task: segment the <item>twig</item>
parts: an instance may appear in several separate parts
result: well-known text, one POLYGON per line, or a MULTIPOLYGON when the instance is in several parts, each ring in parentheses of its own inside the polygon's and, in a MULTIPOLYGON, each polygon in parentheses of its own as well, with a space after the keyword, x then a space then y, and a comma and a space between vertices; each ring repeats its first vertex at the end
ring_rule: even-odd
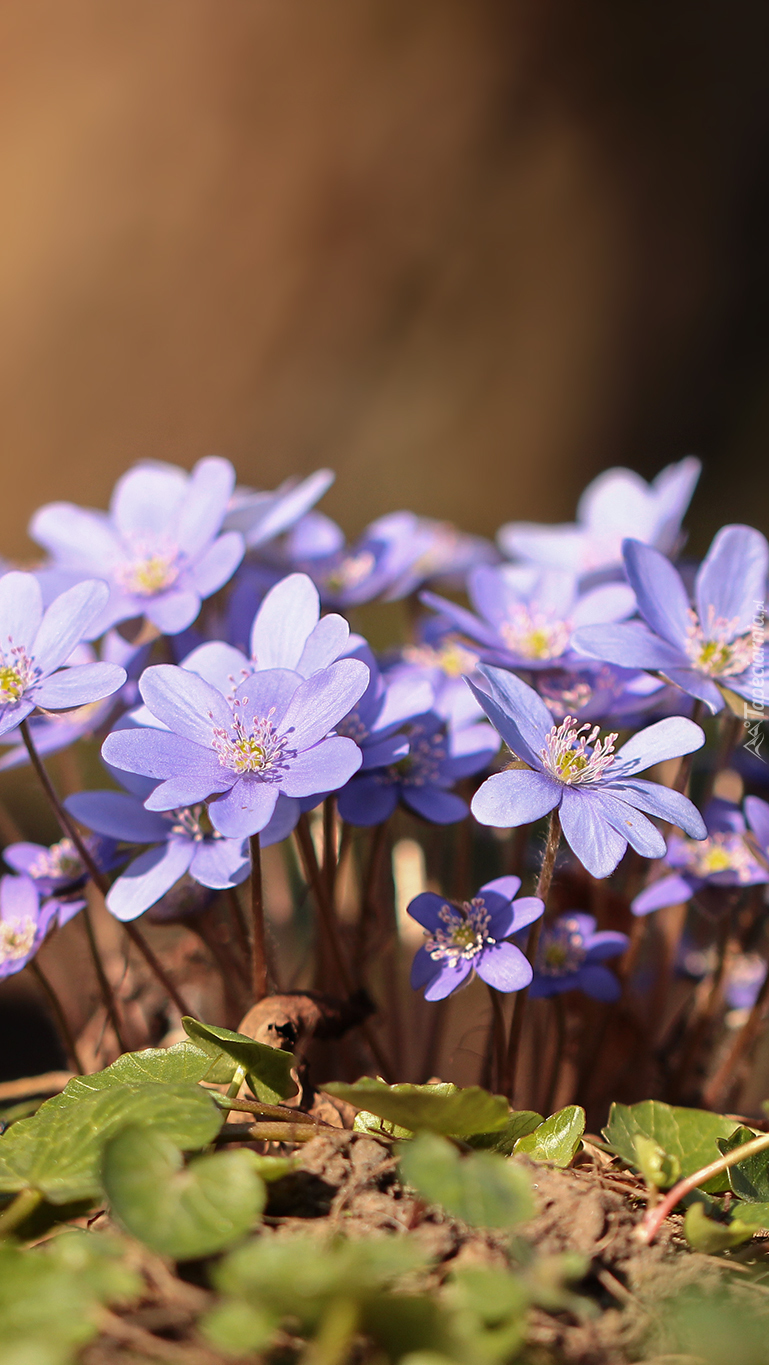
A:
POLYGON ((257 1003, 269 994, 263 892, 259 833, 250 837, 251 873, 252 951, 253 986, 254 1002, 257 1003))
POLYGON ((769 1148, 769 1134, 761 1134, 734 1149, 677 1183, 655 1207, 649 1210, 635 1232, 637 1239, 649 1245, 654 1238, 662 1223, 684 1196, 705 1183, 713 1177, 769 1148))

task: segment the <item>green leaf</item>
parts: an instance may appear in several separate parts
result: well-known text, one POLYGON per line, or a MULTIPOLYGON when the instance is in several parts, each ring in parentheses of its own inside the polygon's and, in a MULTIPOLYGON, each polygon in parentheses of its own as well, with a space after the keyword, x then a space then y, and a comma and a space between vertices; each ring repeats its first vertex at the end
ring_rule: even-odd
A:
POLYGON ((769 1202, 753 1203, 742 1201, 732 1207, 732 1225, 738 1223, 754 1232, 759 1229, 769 1232, 769 1202))
POLYGON ((365 1110, 360 1110, 355 1116, 353 1124, 353 1131, 370 1134, 388 1139, 400 1139, 412 1137, 412 1130, 397 1124, 391 1123, 375 1114, 365 1110))
POLYGON ((517 1141, 514 1150, 516 1154, 524 1153, 536 1161, 546 1162, 564 1168, 569 1165, 579 1147, 585 1128, 585 1111, 579 1106, 573 1105, 556 1112, 530 1133, 517 1141))
POLYGON ((214 1083, 229 1083, 237 1065, 230 1059, 226 1059, 224 1067, 217 1067, 217 1060, 212 1054, 190 1041, 183 1041, 167 1049, 155 1048, 124 1054, 106 1069, 96 1073, 72 1078, 62 1092, 46 1103, 53 1105, 66 1105, 91 1097, 95 1092, 126 1084, 163 1083, 167 1084, 194 1083, 204 1080, 214 1083))
MULTIPOLYGON (((753 1203, 769 1203, 769 1148, 728 1169, 727 1174, 731 1190, 741 1199, 753 1203)), ((728 1138, 717 1139, 717 1144, 722 1154, 729 1152, 749 1141, 756 1136, 755 1131, 741 1125, 734 1130, 728 1138)))
POLYGON ((263 1155, 250 1152, 253 1168, 265 1183, 270 1183, 281 1179, 295 1170, 299 1165, 299 1159, 294 1156, 277 1156, 263 1155))
POLYGON ((253 1154, 247 1149, 220 1152, 198 1157, 185 1167, 181 1150, 155 1129, 127 1126, 104 1147, 103 1182, 114 1215, 129 1232, 157 1252, 182 1261, 220 1252, 244 1235, 258 1219, 266 1201, 265 1187, 256 1170, 253 1154))
POLYGON ((325 1091, 410 1132, 424 1130, 449 1136, 468 1136, 502 1130, 507 1123, 510 1113, 507 1101, 478 1087, 460 1089, 448 1083, 429 1085, 396 1084, 391 1086, 379 1079, 363 1078, 353 1084, 331 1082, 324 1086, 325 1091))
POLYGON ((100 1166, 103 1145, 127 1123, 150 1124, 171 1141, 185 1150, 193 1150, 209 1144, 221 1129, 222 1115, 209 1094, 193 1084, 151 1084, 112 1086, 76 1103, 61 1104, 61 1095, 44 1103, 34 1116, 18 1121, 0 1139, 0 1192, 15 1192, 27 1188, 38 1190, 52 1204, 63 1204, 74 1200, 98 1197, 101 1191, 100 1166))
POLYGON ((204 1024, 189 1017, 183 1017, 182 1023, 188 1035, 201 1050, 208 1053, 213 1060, 223 1055, 244 1069, 247 1081, 256 1097, 265 1103, 275 1104, 298 1093, 298 1088, 290 1073, 296 1063, 293 1054, 267 1046, 243 1035, 221 1027, 204 1024))
MULTIPOLYGON (((608 1122, 602 1133, 612 1150, 631 1166, 639 1170, 635 1139, 638 1134, 652 1138, 667 1156, 678 1160, 682 1179, 718 1158, 717 1138, 730 1136, 735 1122, 707 1111, 668 1105, 654 1099, 629 1106, 614 1103, 611 1107, 608 1122)), ((722 1193, 730 1187, 725 1173, 704 1184, 703 1188, 712 1193, 722 1193)), ((668 1176, 668 1185, 676 1182, 668 1176)))
POLYGON ((437 1135, 425 1133, 399 1148, 401 1177, 429 1202, 439 1204, 456 1217, 473 1226, 496 1227, 511 1227, 532 1217, 534 1210, 530 1179, 525 1171, 511 1161, 491 1153, 472 1153, 463 1158, 454 1145, 437 1135))
POLYGON ((543 1116, 533 1111, 512 1111, 504 1128, 496 1132, 473 1135, 469 1139, 469 1145, 475 1150, 490 1150, 509 1157, 513 1152, 516 1142, 521 1138, 531 1133, 543 1123, 543 1116))
POLYGON ((639 1132, 633 1140, 637 1166, 647 1184, 661 1189, 670 1187, 680 1179, 680 1162, 676 1156, 667 1154, 654 1139, 639 1132))
POLYGON ((752 1235, 752 1230, 736 1222, 729 1224, 720 1223, 707 1217, 701 1203, 695 1202, 690 1205, 686 1212, 684 1227, 687 1240, 694 1250, 712 1255, 738 1245, 748 1240, 752 1235))
POLYGON ((242 1300, 228 1300, 215 1307, 203 1317, 199 1325, 205 1338, 213 1345, 225 1353, 238 1357, 261 1351, 268 1347, 279 1324, 279 1319, 266 1308, 252 1306, 242 1300))

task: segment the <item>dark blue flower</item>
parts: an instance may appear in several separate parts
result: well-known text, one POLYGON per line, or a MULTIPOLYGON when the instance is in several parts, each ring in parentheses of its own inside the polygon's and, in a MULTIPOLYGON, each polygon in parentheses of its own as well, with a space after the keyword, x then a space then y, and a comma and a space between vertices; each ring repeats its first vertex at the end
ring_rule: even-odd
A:
POLYGON ((574 633, 573 644, 581 653, 627 667, 639 667, 659 673, 688 694, 705 702, 713 713, 721 709, 725 701, 717 683, 748 699, 755 695, 757 684, 756 668, 763 679, 764 615, 757 630, 753 627, 757 604, 763 613, 769 557, 769 547, 763 534, 747 526, 731 525, 719 530, 698 572, 695 584, 696 609, 692 607, 682 577, 664 555, 636 540, 626 540, 623 546, 626 574, 635 591, 643 622, 584 627, 574 633))
POLYGON ((489 694, 471 683, 477 699, 516 758, 516 765, 485 780, 473 799, 472 812, 481 824, 505 828, 532 822, 558 808, 564 837, 587 870, 597 877, 609 876, 630 844, 645 857, 664 857, 665 841, 657 828, 645 817, 643 811, 679 826, 695 838, 705 838, 706 828, 698 811, 683 794, 636 776, 654 764, 699 749, 705 741, 702 728, 683 717, 669 717, 636 734, 615 754, 616 734, 600 740, 597 727, 579 726, 569 716, 557 727, 542 699, 514 674, 482 664, 479 669, 489 694))
POLYGON ((621 983, 610 970, 602 965, 605 960, 622 954, 630 944, 628 936, 618 932, 606 931, 596 932, 596 919, 588 914, 572 911, 560 916, 541 930, 530 993, 531 997, 545 997, 571 990, 578 990, 599 1001, 612 1002, 620 997, 621 983))
POLYGON ((172 635, 188 627, 199 614, 201 601, 220 589, 231 577, 243 556, 244 540, 238 531, 220 532, 234 486, 235 472, 229 461, 216 457, 200 460, 190 474, 174 465, 150 462, 137 465, 118 481, 112 496, 109 514, 64 503, 47 504, 33 516, 29 534, 52 555, 53 566, 39 575, 44 583, 61 586, 90 576, 107 580, 110 590, 97 617, 90 623, 90 638, 96 638, 110 626, 130 618, 145 616, 161 632, 172 635))
POLYGON ((470 902, 454 903, 430 891, 419 894, 407 907, 408 914, 426 929, 426 942, 414 957, 410 983, 415 990, 425 986, 425 999, 432 1001, 443 999, 468 980, 473 972, 495 989, 505 992, 518 991, 532 981, 532 968, 519 948, 505 940, 540 917, 544 909, 543 901, 535 897, 514 898, 521 884, 518 877, 504 876, 485 884, 470 902))

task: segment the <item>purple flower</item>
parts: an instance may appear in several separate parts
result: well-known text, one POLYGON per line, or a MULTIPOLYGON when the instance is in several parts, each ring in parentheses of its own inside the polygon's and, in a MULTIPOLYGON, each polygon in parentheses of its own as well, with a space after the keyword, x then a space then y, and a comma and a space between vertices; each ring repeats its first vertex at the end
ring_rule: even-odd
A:
POLYGON ((532 980, 532 968, 520 948, 503 940, 540 918, 544 909, 543 901, 535 897, 514 898, 521 884, 517 876, 504 876, 485 884, 470 902, 453 903, 432 892, 420 893, 407 907, 408 914, 426 929, 426 943, 416 954, 412 965, 411 984, 415 990, 425 986, 425 1000, 441 1000, 453 992, 474 973, 498 991, 509 992, 525 988, 532 980))
POLYGON ((493 545, 485 538, 459 531, 453 524, 403 511, 379 517, 367 529, 366 535, 373 540, 381 540, 393 546, 395 556, 402 561, 402 567, 394 576, 384 595, 386 600, 398 600, 417 590, 425 582, 436 580, 451 588, 463 589, 467 573, 480 564, 497 563, 498 554, 493 545))
MULTIPOLYGON (((243 838, 225 838, 212 828, 202 804, 166 812, 147 811, 143 803, 154 787, 152 780, 134 777, 124 779, 129 791, 91 791, 74 794, 66 800, 67 809, 77 822, 123 843, 153 845, 132 860, 113 883, 106 900, 109 910, 121 921, 133 920, 154 905, 186 874, 203 886, 216 889, 235 886, 247 878, 251 869, 248 848, 243 838)), ((267 843, 262 832, 259 843, 267 843)))
POLYGON ((35 955, 42 944, 50 927, 55 911, 50 902, 41 907, 38 889, 29 877, 7 875, 0 878, 0 980, 21 971, 35 955))
POLYGON ((742 1010, 750 1010, 755 1005, 767 974, 767 962, 757 954, 751 953, 741 953, 736 955, 727 968, 725 987, 725 999, 731 1009, 742 1010))
MULTIPOLYGON (((54 917, 59 926, 63 926, 85 907, 86 900, 83 894, 89 875, 71 838, 64 838, 57 843, 48 846, 27 842, 18 842, 8 846, 3 852, 3 859, 14 872, 22 874, 33 881, 39 894, 43 899, 48 922, 54 917)), ((115 845, 113 839, 87 838, 84 842, 100 870, 107 871, 116 864, 115 845)))
POLYGON ((275 490, 268 492, 257 492, 244 488, 236 488, 224 523, 227 530, 232 529, 242 533, 247 549, 252 550, 262 546, 288 530, 303 518, 333 483, 335 475, 331 470, 321 469, 302 480, 288 479, 275 490))
POLYGON ((544 927, 540 936, 530 993, 531 997, 546 997, 571 990, 580 990, 590 997, 605 1002, 614 1002, 621 994, 621 985, 615 975, 602 964, 604 960, 622 954, 629 945, 629 937, 622 933, 607 931, 596 932, 596 919, 588 914, 572 911, 558 917, 553 923, 544 927))
POLYGON ((501 565, 476 567, 469 575, 467 590, 475 615, 454 603, 431 593, 422 593, 422 601, 440 612, 481 647, 483 661, 512 668, 539 669, 552 667, 556 664, 566 667, 575 660, 570 644, 571 635, 578 626, 617 621, 633 614, 636 608, 635 595, 626 583, 609 583, 579 594, 577 575, 557 570, 542 570, 526 566, 501 565))
POLYGON ((114 664, 99 662, 62 667, 104 606, 108 593, 106 584, 92 580, 80 583, 58 596, 44 613, 41 589, 34 574, 10 571, 0 579, 0 736, 14 729, 39 706, 48 710, 66 710, 97 701, 114 693, 126 680, 125 669, 114 664))
MULTIPOLYGON (((100 644, 101 661, 124 668, 127 674, 127 682, 104 700, 85 705, 67 713, 32 715, 28 723, 36 750, 42 758, 58 752, 82 738, 90 738, 103 727, 106 729, 111 718, 134 704, 138 696, 138 678, 147 660, 150 647, 130 644, 115 630, 110 630, 100 644)), ((10 745, 0 760, 0 771, 29 763, 29 754, 17 727, 2 737, 2 743, 10 745)), ((96 661, 96 653, 92 646, 81 645, 65 663, 65 667, 73 666, 75 659, 79 667, 81 653, 90 662, 96 661)))
POLYGON ((410 562, 412 548, 405 540, 375 533, 369 527, 355 543, 348 545, 340 528, 326 516, 314 511, 300 521, 286 541, 285 555, 291 566, 308 574, 317 585, 324 605, 346 608, 367 602, 384 593, 410 562))
POLYGON ((550 526, 527 523, 509 523, 501 527, 497 537, 501 550, 506 556, 551 568, 564 569, 582 576, 596 572, 617 569, 622 564, 621 542, 629 535, 666 553, 673 552, 680 534, 680 526, 701 471, 701 462, 691 456, 665 468, 650 485, 631 470, 616 468, 603 472, 584 491, 578 505, 576 523, 550 526))
POLYGON ((67 503, 47 504, 33 516, 29 534, 51 554, 54 566, 40 575, 44 582, 63 583, 95 576, 108 580, 110 592, 98 617, 90 623, 90 639, 102 634, 108 627, 126 619, 144 616, 162 633, 175 634, 189 626, 198 615, 202 601, 227 583, 244 555, 243 537, 236 531, 220 532, 235 481, 233 466, 226 460, 213 456, 199 461, 190 474, 174 465, 150 462, 137 465, 117 482, 108 514, 67 503))
POLYGON ((700 814, 686 796, 636 775, 654 764, 697 750, 705 742, 702 728, 682 717, 669 717, 636 734, 615 754, 616 734, 600 740, 597 726, 577 725, 569 716, 557 727, 540 696, 513 674, 484 664, 478 669, 490 691, 489 695, 470 683, 478 700, 517 759, 514 767, 487 778, 473 798, 471 810, 480 823, 497 827, 512 827, 537 820, 558 808, 564 836, 578 858, 594 877, 607 877, 618 864, 629 843, 644 856, 657 858, 665 855, 665 840, 643 811, 681 827, 694 838, 705 838, 706 830, 700 814))
MULTIPOLYGON (((645 915, 661 908, 686 902, 707 887, 739 887, 769 882, 769 873, 752 854, 745 840, 745 820, 737 807, 720 800, 712 800, 704 813, 708 837, 696 842, 673 835, 668 841, 665 865, 676 870, 654 881, 635 897, 630 908, 634 915, 645 915)), ((769 818, 769 807, 757 798, 747 798, 763 808, 769 818)))
POLYGON ((757 629, 753 626, 757 603, 762 606, 765 596, 769 547, 763 534, 747 526, 730 525, 719 530, 697 574, 695 585, 696 611, 690 605, 689 596, 679 573, 660 552, 635 540, 625 540, 623 547, 627 577, 635 591, 644 622, 584 627, 574 633, 573 644, 582 653, 627 667, 639 667, 657 672, 690 695, 706 703, 713 713, 725 705, 718 683, 746 698, 753 696, 758 685, 753 666, 758 665, 763 674, 764 618, 757 629))
POLYGON ((641 671, 624 669, 583 659, 573 667, 542 670, 533 674, 531 680, 550 711, 554 720, 559 722, 571 715, 580 722, 591 721, 623 728, 635 728, 648 713, 663 713, 674 699, 680 705, 682 701, 680 691, 641 671))
POLYGON ((105 761, 119 769, 153 778, 158 784, 144 802, 148 811, 169 811, 213 798, 208 811, 215 830, 231 839, 260 833, 271 820, 279 794, 298 799, 341 787, 361 765, 361 752, 351 739, 333 735, 334 727, 362 695, 368 681, 368 669, 358 660, 342 659, 306 679, 286 668, 269 668, 244 678, 227 696, 198 675, 172 664, 149 667, 138 684, 145 704, 164 728, 123 729, 108 735, 102 750, 105 761))

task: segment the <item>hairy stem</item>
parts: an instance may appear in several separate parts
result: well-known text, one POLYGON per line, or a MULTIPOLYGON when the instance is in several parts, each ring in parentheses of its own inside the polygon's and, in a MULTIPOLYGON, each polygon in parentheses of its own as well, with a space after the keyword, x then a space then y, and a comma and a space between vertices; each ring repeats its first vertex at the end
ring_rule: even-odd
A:
POLYGON ((66 1051, 75 1070, 80 1075, 86 1074, 85 1068, 79 1056, 76 1043, 61 1002, 51 982, 34 958, 27 964, 37 979, 49 1002, 62 1038, 66 1051))
POLYGON ((639 1240, 647 1244, 651 1243, 665 1219, 685 1195, 702 1185, 715 1176, 735 1165, 752 1157, 769 1148, 769 1134, 761 1134, 729 1152, 677 1183, 655 1207, 649 1210, 636 1230, 636 1235, 639 1240))
POLYGON ((250 837, 251 871, 251 903, 253 944, 252 965, 254 1002, 258 1002, 269 994, 266 940, 261 862, 261 851, 259 834, 250 837))

